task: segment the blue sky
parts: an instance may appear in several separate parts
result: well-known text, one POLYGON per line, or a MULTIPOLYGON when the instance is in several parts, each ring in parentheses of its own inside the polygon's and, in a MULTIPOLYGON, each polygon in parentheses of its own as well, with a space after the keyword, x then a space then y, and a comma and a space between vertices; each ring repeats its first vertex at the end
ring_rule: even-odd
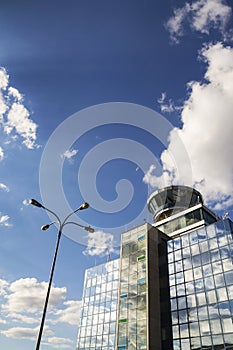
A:
POLYGON ((121 232, 151 220, 146 208, 147 195, 157 188, 176 183, 194 186, 201 191, 207 204, 221 216, 227 211, 232 218, 233 198, 232 121, 233 95, 233 49, 232 2, 222 0, 160 1, 83 1, 77 0, 41 2, 14 0, 1 3, 0 20, 0 128, 0 332, 0 349, 27 350, 35 346, 47 282, 55 245, 57 230, 55 225, 45 232, 40 230, 41 226, 53 220, 44 210, 29 205, 29 198, 36 198, 63 218, 86 200, 91 207, 71 219, 81 224, 94 226, 96 232, 92 235, 72 224, 65 228, 57 261, 50 305, 41 348, 47 350, 55 348, 75 349, 83 279, 85 268, 106 261, 109 254, 113 258, 117 257, 121 232))

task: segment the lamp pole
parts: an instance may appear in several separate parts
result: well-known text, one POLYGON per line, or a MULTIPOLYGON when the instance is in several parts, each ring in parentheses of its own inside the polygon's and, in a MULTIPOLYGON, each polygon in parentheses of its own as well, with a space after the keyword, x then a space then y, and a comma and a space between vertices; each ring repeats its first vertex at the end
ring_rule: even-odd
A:
MULTIPOLYGON (((66 224, 73 224, 83 228, 87 231, 90 232, 94 232, 94 229, 90 227, 84 226, 72 221, 67 221, 69 217, 78 211, 86 209, 89 207, 89 203, 84 203, 78 208, 67 215, 63 221, 61 221, 59 217, 56 213, 49 209, 45 207, 35 199, 31 199, 29 202, 33 205, 43 209, 49 212, 56 217, 57 221, 59 225, 58 233, 55 250, 52 264, 50 274, 48 287, 42 315, 39 332, 38 335, 36 347, 36 350, 39 350, 43 331, 44 324, 46 316, 47 309, 50 293, 53 277, 56 261, 58 250, 63 228, 66 224)), ((45 225, 40 228, 43 230, 47 230, 51 225, 55 223, 56 222, 52 222, 52 223, 45 225)))

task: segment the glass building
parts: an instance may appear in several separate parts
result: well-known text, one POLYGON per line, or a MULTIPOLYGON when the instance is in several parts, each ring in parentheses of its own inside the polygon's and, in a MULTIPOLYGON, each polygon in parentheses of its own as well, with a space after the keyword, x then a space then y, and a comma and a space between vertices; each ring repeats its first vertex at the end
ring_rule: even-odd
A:
POLYGON ((83 304, 80 322, 77 350, 86 349, 134 350, 138 349, 151 350, 196 350, 233 349, 233 223, 228 219, 222 220, 204 205, 201 194, 197 191, 185 186, 171 186, 155 192, 148 199, 148 209, 153 215, 154 221, 152 225, 146 223, 122 234, 120 258, 116 260, 86 270, 83 295, 83 304))
POLYGON ((115 350, 117 312, 118 298, 119 268, 119 259, 97 266, 93 267, 86 270, 85 274, 81 312, 77 346, 77 350, 98 349, 115 350))
POLYGON ((180 236, 168 242, 168 253, 171 309, 172 313, 173 345, 173 350, 206 349, 233 349, 233 266, 232 262, 233 256, 233 243, 232 239, 233 227, 231 220, 224 220, 180 236))

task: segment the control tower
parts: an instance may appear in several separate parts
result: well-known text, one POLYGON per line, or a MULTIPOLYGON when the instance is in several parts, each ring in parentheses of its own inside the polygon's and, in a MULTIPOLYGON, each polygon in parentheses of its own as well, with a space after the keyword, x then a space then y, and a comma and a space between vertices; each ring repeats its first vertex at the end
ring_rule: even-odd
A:
POLYGON ((204 205, 202 195, 196 189, 186 186, 169 186, 154 192, 150 195, 147 201, 148 209, 153 216, 153 226, 169 236, 172 237, 194 230, 219 220, 220 218, 204 205))

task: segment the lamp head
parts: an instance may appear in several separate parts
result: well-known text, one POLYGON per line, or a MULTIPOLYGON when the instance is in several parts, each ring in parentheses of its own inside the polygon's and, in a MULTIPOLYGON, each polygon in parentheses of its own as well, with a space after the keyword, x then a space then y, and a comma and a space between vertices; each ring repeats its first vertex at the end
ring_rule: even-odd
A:
POLYGON ((46 231, 50 226, 50 224, 45 224, 47 225, 43 225, 41 228, 42 231, 46 231))
POLYGON ((44 208, 44 206, 36 200, 34 199, 30 199, 29 202, 30 204, 41 208, 44 208))
POLYGON ((89 206, 89 204, 85 202, 79 207, 79 210, 83 210, 88 208, 89 206))
POLYGON ((90 233, 94 233, 95 231, 92 227, 88 226, 84 227, 84 229, 90 233))

